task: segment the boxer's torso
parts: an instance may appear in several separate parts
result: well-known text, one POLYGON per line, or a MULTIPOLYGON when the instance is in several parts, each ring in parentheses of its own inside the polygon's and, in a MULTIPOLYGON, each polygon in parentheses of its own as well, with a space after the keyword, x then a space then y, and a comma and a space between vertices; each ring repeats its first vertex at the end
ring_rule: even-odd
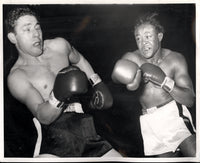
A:
POLYGON ((46 41, 45 40, 44 50, 42 55, 37 58, 39 62, 35 62, 27 64, 19 59, 17 61, 13 67, 11 71, 11 72, 17 70, 21 71, 26 76, 26 80, 32 84, 32 86, 36 88, 40 93, 44 100, 48 100, 49 96, 49 94, 51 91, 53 87, 54 81, 57 73, 63 68, 69 65, 68 55, 67 51, 63 51, 62 53, 55 48, 53 48, 57 46, 50 47, 53 42, 53 40, 50 41, 52 42, 46 41))
MULTIPOLYGON (((140 95, 140 102, 143 108, 144 109, 156 106, 161 105, 171 100, 172 100, 172 98, 169 93, 168 93, 159 86, 156 85, 151 82, 149 82, 147 83, 142 85, 143 88, 140 95)), ((174 71, 174 66, 173 62, 172 57, 174 53, 171 51, 167 49, 162 49, 162 56, 163 56, 159 61, 158 63, 152 63, 158 66, 164 71, 167 76, 173 79, 174 71)), ((148 62, 147 61, 146 59, 142 58, 138 51, 137 51, 132 54, 136 56, 137 58, 136 63, 140 66, 144 63, 148 62)))

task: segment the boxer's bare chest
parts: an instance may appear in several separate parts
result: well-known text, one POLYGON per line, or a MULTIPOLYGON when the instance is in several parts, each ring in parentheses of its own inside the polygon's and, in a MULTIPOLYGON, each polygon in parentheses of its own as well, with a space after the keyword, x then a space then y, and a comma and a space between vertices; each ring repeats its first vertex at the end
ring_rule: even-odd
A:
POLYGON ((40 92, 41 96, 45 99, 47 99, 49 94, 51 91, 53 87, 53 85, 55 78, 56 74, 46 65, 34 65, 30 66, 26 66, 25 70, 28 80, 37 91, 40 92))
POLYGON ((69 62, 66 56, 63 56, 58 54, 54 56, 56 57, 49 57, 43 58, 41 63, 39 64, 29 65, 23 66, 23 68, 26 73, 27 77, 29 81, 40 93, 44 100, 47 100, 49 96, 49 94, 52 90, 56 75, 61 69, 69 65, 69 62))
MULTIPOLYGON (((166 102, 167 101, 172 98, 169 93, 168 93, 159 86, 149 81, 148 83, 143 83, 143 90, 141 94, 140 99, 141 103, 143 104, 145 108, 148 108, 154 106, 159 105, 166 102)), ((170 64, 171 62, 167 58, 165 59, 160 61, 160 63, 155 63, 153 64, 161 68, 165 74, 167 76, 171 78, 175 77, 173 76, 174 72, 172 64, 170 64)))

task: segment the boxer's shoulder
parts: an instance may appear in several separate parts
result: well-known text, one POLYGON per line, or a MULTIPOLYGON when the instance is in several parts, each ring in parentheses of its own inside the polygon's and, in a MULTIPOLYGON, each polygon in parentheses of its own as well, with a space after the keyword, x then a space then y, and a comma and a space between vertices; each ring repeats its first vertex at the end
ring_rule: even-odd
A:
POLYGON ((163 49, 163 51, 164 57, 163 57, 165 62, 170 62, 170 64, 174 64, 173 63, 176 65, 179 65, 179 63, 182 64, 186 63, 185 62, 185 57, 183 56, 184 55, 178 52, 167 49, 163 49))
POLYGON ((17 76, 15 77, 25 75, 25 71, 22 65, 21 65, 17 63, 15 63, 13 67, 12 67, 8 76, 9 77, 10 77, 14 76, 12 77, 17 76))
POLYGON ((54 51, 65 51, 70 49, 71 47, 68 41, 65 39, 61 37, 55 37, 57 38, 45 40, 44 43, 44 49, 50 49, 54 51))
POLYGON ((126 52, 123 56, 122 58, 125 59, 132 61, 138 64, 138 65, 142 65, 140 64, 143 63, 139 50, 137 50, 130 52, 126 52))
POLYGON ((24 89, 27 88, 27 87, 30 83, 26 74, 26 73, 27 72, 19 67, 14 67, 10 72, 7 78, 7 81, 8 87, 14 97, 17 97, 15 98, 21 97, 22 94, 24 89))
POLYGON ((8 76, 8 82, 11 83, 12 83, 12 82, 16 84, 16 82, 20 83, 21 80, 27 80, 28 76, 27 78, 27 73, 26 69, 23 68, 23 66, 13 66, 13 67, 10 72, 8 76))

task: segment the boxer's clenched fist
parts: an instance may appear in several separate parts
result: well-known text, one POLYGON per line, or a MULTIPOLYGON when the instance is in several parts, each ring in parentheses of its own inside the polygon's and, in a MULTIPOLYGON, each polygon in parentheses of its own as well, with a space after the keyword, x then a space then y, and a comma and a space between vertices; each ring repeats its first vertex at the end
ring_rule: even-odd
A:
POLYGON ((145 63, 140 67, 141 69, 143 74, 143 78, 145 82, 151 81, 153 83, 159 86, 168 92, 171 92, 174 86, 174 81, 170 78, 166 76, 166 75, 161 68, 157 66, 150 63, 145 63))
POLYGON ((141 72, 138 65, 136 63, 129 60, 123 59, 119 59, 121 60, 118 60, 114 67, 112 74, 112 78, 114 82, 118 82, 119 83, 124 84, 126 85, 128 90, 134 90, 138 88, 140 83, 141 77, 141 72))
POLYGON ((59 71, 59 72, 56 77, 53 89, 50 95, 49 101, 50 103, 58 108, 62 108, 62 106, 66 103, 70 103, 70 101, 71 97, 80 95, 86 93, 88 90, 88 82, 86 74, 77 67, 73 66, 69 66, 59 71))

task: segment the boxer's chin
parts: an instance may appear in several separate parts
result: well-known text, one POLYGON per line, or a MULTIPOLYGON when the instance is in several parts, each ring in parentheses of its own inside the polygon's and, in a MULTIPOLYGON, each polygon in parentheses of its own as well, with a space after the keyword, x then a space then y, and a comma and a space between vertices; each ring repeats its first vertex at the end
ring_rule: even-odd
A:
POLYGON ((36 57, 42 55, 43 51, 43 49, 38 47, 36 48, 34 48, 33 55, 36 57))
POLYGON ((43 52, 42 50, 36 50, 38 51, 35 50, 32 54, 32 56, 37 57, 41 56, 43 52))
POLYGON ((148 59, 153 57, 153 52, 149 50, 150 51, 143 51, 142 54, 144 58, 148 59))

